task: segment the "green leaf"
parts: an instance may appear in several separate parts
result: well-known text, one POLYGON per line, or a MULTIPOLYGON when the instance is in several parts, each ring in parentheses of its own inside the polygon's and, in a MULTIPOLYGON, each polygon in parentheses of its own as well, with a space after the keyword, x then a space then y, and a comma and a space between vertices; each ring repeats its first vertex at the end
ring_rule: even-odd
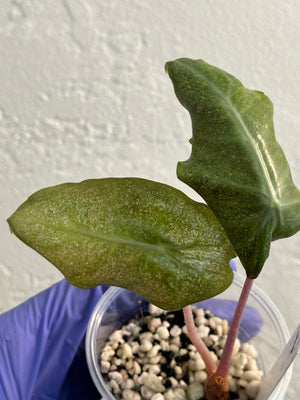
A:
POLYGON ((211 211, 206 205, 195 202, 178 190, 166 185, 138 178, 106 178, 108 179, 89 180, 78 183, 68 183, 41 190, 31 196, 8 220, 12 232, 59 268, 70 282, 79 287, 88 288, 101 284, 120 286, 139 293, 149 301, 165 309, 179 309, 186 305, 211 297, 225 290, 232 283, 233 276, 229 261, 234 255, 231 245, 222 228, 211 211))
POLYGON ((202 196, 213 211, 225 230, 249 277, 254 278, 258 276, 268 255, 271 241, 295 234, 300 228, 300 192, 293 183, 288 163, 280 146, 275 138, 273 124, 273 107, 271 101, 262 92, 250 90, 244 87, 241 82, 231 75, 201 60, 180 59, 166 63, 166 69, 172 81, 178 99, 191 115, 193 132, 191 157, 186 161, 178 164, 177 174, 180 179, 192 187, 202 196))

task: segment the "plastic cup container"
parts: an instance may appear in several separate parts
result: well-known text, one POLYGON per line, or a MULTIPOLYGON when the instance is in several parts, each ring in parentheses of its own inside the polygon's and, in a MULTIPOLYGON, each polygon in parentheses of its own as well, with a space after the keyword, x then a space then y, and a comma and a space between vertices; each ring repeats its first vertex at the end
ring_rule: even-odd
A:
MULTIPOLYGON (((98 360, 102 349, 107 339, 113 331, 120 328, 133 317, 141 313, 141 308, 145 310, 148 303, 139 295, 121 288, 111 286, 98 302, 91 316, 86 335, 86 353, 89 370, 92 378, 103 399, 116 400, 103 378, 98 360)), ((268 296, 255 284, 252 289, 241 325, 239 336, 241 341, 248 341, 254 345, 258 352, 258 367, 267 373, 278 356, 281 350, 290 338, 289 332, 285 321, 277 308, 268 296)), ((233 283, 227 290, 214 298, 198 303, 199 307, 209 309, 218 316, 225 317, 230 322, 236 302, 241 292, 244 278, 236 273, 233 283)), ((283 400, 292 374, 292 369, 290 367, 268 400, 283 400)))

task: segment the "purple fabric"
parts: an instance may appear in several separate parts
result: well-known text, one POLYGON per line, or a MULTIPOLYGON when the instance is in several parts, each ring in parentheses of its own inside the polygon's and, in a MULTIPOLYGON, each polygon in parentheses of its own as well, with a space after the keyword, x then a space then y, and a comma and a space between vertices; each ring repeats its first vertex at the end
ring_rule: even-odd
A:
POLYGON ((85 390, 90 389, 91 395, 90 399, 99 399, 88 372, 85 359, 83 342, 90 315, 99 299, 108 287, 101 286, 87 290, 74 287, 64 279, 55 285, 31 298, 19 306, 5 313, 0 316, 0 400, 42 400, 83 399, 80 393, 80 386, 85 390), (71 380, 77 376, 81 376, 79 380, 71 380))

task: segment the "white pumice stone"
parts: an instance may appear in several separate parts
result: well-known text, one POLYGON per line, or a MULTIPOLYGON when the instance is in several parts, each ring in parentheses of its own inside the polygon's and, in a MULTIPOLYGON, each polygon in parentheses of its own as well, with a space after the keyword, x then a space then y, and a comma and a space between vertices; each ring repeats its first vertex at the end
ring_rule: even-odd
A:
POLYGON ((213 320, 215 321, 216 325, 222 325, 223 320, 219 317, 215 316, 213 316, 212 319, 213 320))
POLYGON ((125 369, 121 369, 123 370, 119 371, 121 374, 123 378, 123 381, 128 379, 128 374, 126 370, 125 369))
POLYGON ((170 343, 169 350, 175 353, 177 353, 179 350, 179 346, 175 344, 172 343, 171 345, 170 343))
POLYGON ((174 389, 175 397, 176 400, 187 400, 187 396, 185 390, 182 388, 178 387, 174 389))
POLYGON ((257 363, 255 359, 249 356, 247 356, 247 362, 245 366, 245 369, 249 370, 253 370, 254 371, 258 370, 258 368, 257 363))
POLYGON ((133 354, 137 354, 139 350, 140 346, 140 344, 136 341, 132 341, 131 344, 131 349, 133 354))
POLYGON ((169 351, 170 344, 169 343, 167 340, 162 340, 161 339, 160 344, 162 351, 169 351))
POLYGON ((232 357, 231 361, 231 365, 232 365, 236 368, 242 368, 247 364, 248 360, 248 358, 246 354, 244 353, 239 353, 232 357))
POLYGON ((173 389, 169 389, 165 392, 164 396, 165 400, 177 400, 176 395, 173 389))
POLYGON ((116 370, 117 370, 118 367, 114 364, 112 364, 109 371, 112 372, 116 370))
POLYGON ((208 335, 210 331, 209 327, 201 325, 202 326, 199 326, 197 330, 200 337, 201 338, 208 337, 208 335))
POLYGON ((201 370, 197 371, 195 371, 194 376, 195 380, 201 382, 199 383, 204 383, 206 380, 208 376, 206 371, 204 370, 199 371, 201 370))
POLYGON ((213 329, 215 329, 217 325, 214 319, 212 318, 210 318, 208 322, 208 326, 213 329))
POLYGON ((213 359, 216 364, 218 362, 218 358, 216 354, 212 351, 210 351, 211 356, 213 359))
POLYGON ((156 392, 154 391, 150 388, 144 385, 142 385, 140 389, 141 394, 142 398, 148 400, 148 399, 150 400, 156 392))
POLYGON ((124 343, 123 334, 122 330, 117 330, 115 331, 109 336, 109 340, 112 342, 124 343))
POLYGON ((229 325, 228 321, 224 319, 223 321, 222 319, 222 326, 223 334, 226 335, 228 333, 229 329, 229 325))
POLYGON ((188 352, 188 350, 184 348, 180 348, 179 351, 179 355, 182 356, 187 354, 188 352))
POLYGON ((101 359, 106 361, 111 359, 111 358, 115 353, 115 351, 109 347, 105 347, 102 353, 101 359))
POLYGON ((165 387, 161 382, 160 378, 156 375, 152 373, 150 373, 146 375, 144 379, 144 385, 155 392, 157 392, 161 393, 165 391, 165 387))
POLYGON ((161 356, 160 363, 160 364, 164 364, 167 365, 168 363, 168 362, 165 356, 161 356))
POLYGON ((132 350, 131 346, 127 343, 125 342, 122 347, 122 354, 121 358, 126 359, 132 358, 133 356, 132 350))
POLYGON ((223 332, 223 326, 221 325, 217 325, 216 328, 216 333, 218 337, 218 340, 221 336, 222 338, 223 332))
POLYGON ((109 361, 101 360, 101 369, 102 373, 108 373, 110 369, 110 363, 109 361))
POLYGON ((149 339, 144 339, 141 341, 141 345, 139 347, 139 351, 143 352, 147 352, 151 350, 153 346, 153 345, 149 339))
POLYGON ((157 332, 155 333, 153 333, 153 340, 157 341, 157 342, 161 340, 161 339, 157 332))
POLYGON ((249 382, 249 381, 254 380, 260 380, 262 378, 263 374, 263 372, 259 370, 253 371, 250 370, 248 371, 243 372, 240 378, 245 380, 249 382))
POLYGON ((192 344, 188 344, 187 349, 192 352, 195 353, 197 351, 195 346, 192 344))
POLYGON ((192 359, 191 358, 188 362, 189 369, 192 371, 195 371, 197 369, 196 366, 196 360, 192 359))
POLYGON ((182 332, 181 328, 177 325, 174 325, 170 330, 170 335, 173 337, 180 336, 182 332))
POLYGON ((261 383, 261 382, 257 380, 253 380, 247 384, 246 388, 246 392, 249 397, 255 399, 258 393, 261 383))
POLYGON ((139 385, 143 385, 144 384, 144 380, 147 375, 147 374, 144 370, 138 378, 138 383, 139 385))
POLYGON ((195 363, 195 369, 196 371, 200 371, 204 369, 205 369, 205 364, 202 358, 197 358, 195 361, 196 365, 195 363))
POLYGON ((139 337, 139 338, 141 341, 145 339, 146 340, 147 340, 151 341, 153 337, 153 333, 151 332, 148 331, 141 333, 139 337))
POLYGON ((149 304, 149 306, 148 310, 151 315, 158 316, 162 315, 164 312, 164 310, 152 304, 149 304))
POLYGON ((136 324, 137 323, 131 322, 127 325, 127 328, 130 333, 131 337, 132 337, 136 338, 139 334, 141 329, 141 327, 136 324))
POLYGON ((226 335, 221 339, 219 341, 219 348, 224 348, 226 342, 227 336, 226 335))
POLYGON ((193 309, 193 313, 195 317, 195 319, 198 318, 204 318, 204 316, 205 314, 203 309, 201 308, 194 307, 193 309))
POLYGON ((119 392, 120 390, 119 384, 114 380, 112 378, 109 382, 109 385, 111 389, 115 392, 119 392))
POLYGON ((110 342, 108 343, 111 349, 115 351, 119 346, 119 343, 117 342, 110 342))
POLYGON ((124 400, 141 400, 141 395, 134 391, 129 389, 124 389, 122 393, 122 396, 124 400))
POLYGON ((243 370, 240 368, 235 368, 233 373, 232 375, 237 378, 240 378, 243 373, 243 370))
POLYGON ((114 372, 109 372, 109 378, 113 381, 115 381, 119 386, 123 381, 123 377, 121 373, 117 371, 112 371, 114 372))
POLYGON ((151 400, 163 400, 165 399, 164 395, 160 393, 158 393, 154 394, 151 398, 151 400))
POLYGON ((176 376, 182 376, 183 371, 182 368, 178 365, 176 365, 174 369, 176 376))
POLYGON ((140 375, 138 374, 134 374, 132 378, 132 379, 137 387, 139 386, 139 379, 140 375))
POLYGON ((152 332, 156 332, 157 328, 161 326, 161 319, 159 318, 154 318, 148 321, 148 329, 152 332))
POLYGON ((187 329, 185 325, 182 327, 182 333, 186 334, 187 336, 187 329))
POLYGON ((154 375, 158 375, 161 371, 160 365, 156 364, 149 364, 148 372, 151 373, 156 374, 154 375))
POLYGON ((139 363, 135 360, 133 362, 133 374, 140 374, 141 372, 141 367, 139 363))
POLYGON ((248 383, 247 381, 243 379, 239 379, 238 384, 241 388, 246 388, 246 387, 248 383))
POLYGON ((242 351, 250 356, 254 358, 256 358, 258 354, 255 348, 252 344, 246 342, 244 343, 243 343, 241 347, 241 351, 242 351))
POLYGON ((165 326, 161 326, 157 328, 157 334, 159 335, 160 339, 166 339, 168 338, 170 334, 168 328, 165 326))
POLYGON ((134 388, 135 388, 135 381, 134 383, 133 379, 127 379, 126 381, 122 382, 121 387, 122 389, 127 390, 125 389, 130 389, 130 390, 134 388))
POLYGON ((149 364, 143 364, 142 369, 143 371, 148 372, 149 372, 149 367, 150 369, 151 364, 147 363, 149 364))
POLYGON ((149 357, 149 358, 157 356, 159 352, 161 349, 160 345, 156 344, 147 352, 147 357, 149 357))
POLYGON ((119 347, 116 352, 116 355, 118 359, 122 358, 123 351, 121 347, 119 347))
POLYGON ((172 376, 170 377, 168 378, 170 379, 168 379, 170 383, 172 388, 176 388, 177 387, 179 383, 177 379, 176 379, 172 376))
POLYGON ((138 361, 143 365, 149 363, 149 357, 147 357, 146 358, 145 353, 141 352, 142 353, 138 353, 138 361))
POLYGON ((228 386, 230 391, 232 392, 236 392, 237 388, 237 383, 236 379, 232 378, 233 377, 228 377, 228 386))
POLYGON ((209 337, 214 343, 218 342, 219 338, 219 336, 218 335, 210 334, 209 337))
POLYGON ((204 317, 197 317, 195 320, 195 325, 198 326, 208 326, 208 320, 204 317))
POLYGON ((229 370, 229 376, 233 376, 235 371, 235 367, 232 365, 230 365, 229 370))
POLYGON ((233 348, 232 355, 233 357, 238 354, 239 351, 241 347, 240 339, 239 341, 238 337, 235 341, 233 348))
POLYGON ((176 337, 172 337, 170 341, 170 344, 174 344, 178 346, 182 345, 181 344, 181 341, 179 336, 174 336, 176 337))
POLYGON ((189 385, 196 380, 195 378, 195 374, 194 372, 196 371, 189 371, 188 375, 189 385))
MULTIPOLYGON (((211 348, 213 345, 214 344, 212 340, 208 337, 202 337, 202 339, 205 344, 208 348, 211 348)), ((220 348, 220 343, 219 346, 220 348)))
POLYGON ((188 399, 191 400, 197 400, 201 399, 204 395, 204 388, 202 384, 200 382, 194 381, 188 386, 187 391, 188 399))
POLYGON ((218 349, 216 353, 219 359, 220 357, 221 359, 222 352, 223 354, 224 349, 219 349, 219 351, 218 349))
POLYGON ((178 387, 180 387, 184 389, 186 392, 187 388, 187 384, 182 378, 180 381, 179 379, 179 383, 178 387))
POLYGON ((239 400, 248 400, 248 396, 247 396, 246 392, 239 392, 239 400))
POLYGON ((126 361, 125 365, 126 371, 131 371, 133 367, 133 359, 128 359, 130 360, 126 361))
POLYGON ((152 364, 156 364, 160 363, 161 357, 160 353, 159 355, 149 358, 149 363, 152 364))

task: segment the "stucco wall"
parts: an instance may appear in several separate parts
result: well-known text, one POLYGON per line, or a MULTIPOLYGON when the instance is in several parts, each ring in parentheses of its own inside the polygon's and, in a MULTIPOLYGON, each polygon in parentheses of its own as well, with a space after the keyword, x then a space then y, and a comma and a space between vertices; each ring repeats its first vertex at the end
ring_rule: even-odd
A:
MULTIPOLYGON (((187 190, 176 178, 175 170, 177 161, 186 159, 190 151, 188 140, 191 135, 190 121, 187 113, 176 100, 171 83, 164 71, 165 61, 184 56, 203 59, 236 75, 247 87, 261 90, 271 97, 275 110, 275 125, 278 139, 285 151, 293 171, 294 180, 300 186, 299 122, 300 4, 298 0, 227 0, 160 0, 1 0, 0 15, 0 76, 1 80, 0 101, 0 236, 0 311, 7 310, 61 278, 60 272, 10 234, 6 219, 30 194, 40 188, 67 181, 78 181, 93 177, 120 176, 139 176, 168 183, 187 190)), ((258 281, 285 315, 290 330, 296 327, 300 306, 300 234, 292 238, 274 243, 270 257, 258 281)), ((287 400, 296 399, 300 392, 300 384, 296 377, 300 370, 300 364, 298 360, 287 400)))

